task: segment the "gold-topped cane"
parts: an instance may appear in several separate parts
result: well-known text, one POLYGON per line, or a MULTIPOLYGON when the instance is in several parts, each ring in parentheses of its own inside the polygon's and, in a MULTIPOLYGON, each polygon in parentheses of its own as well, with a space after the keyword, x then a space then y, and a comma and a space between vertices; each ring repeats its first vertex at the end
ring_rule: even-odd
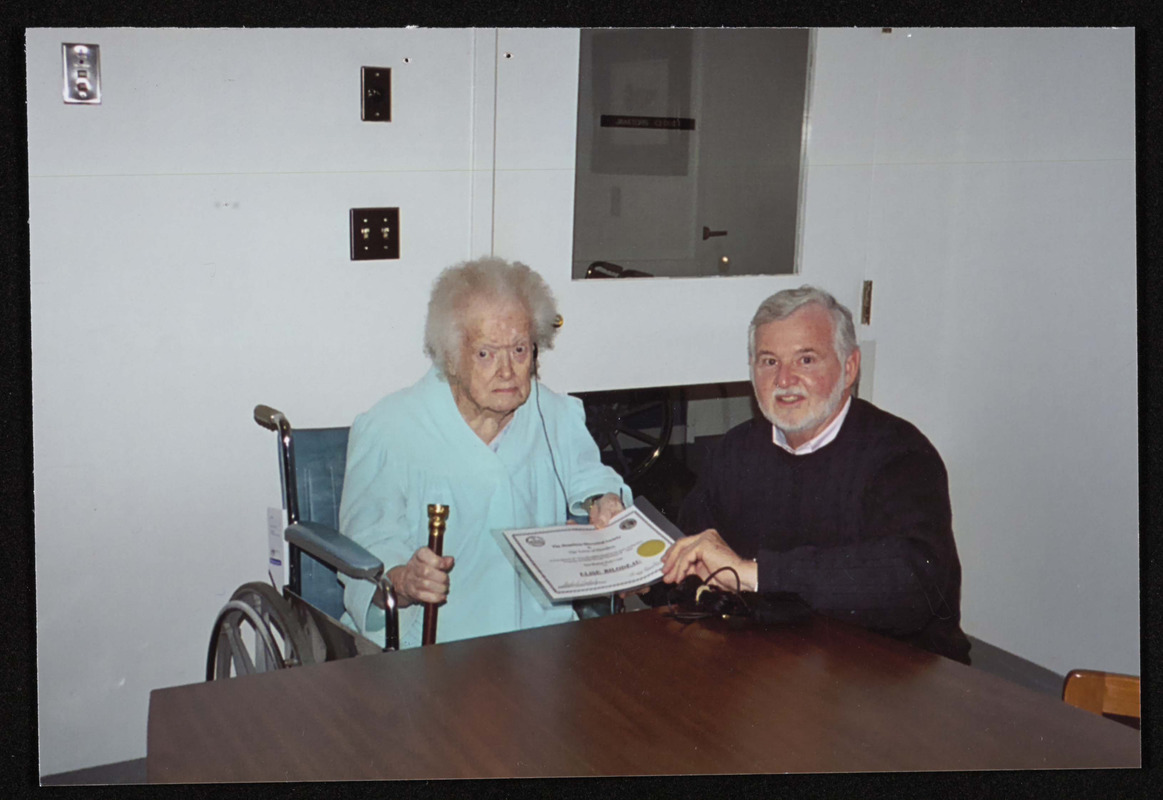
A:
MULTIPOLYGON (((449 505, 429 504, 427 508, 429 533, 428 546, 437 556, 442 556, 443 537, 449 513, 449 505)), ((424 607, 423 620, 422 646, 435 643, 436 635, 438 605, 427 602, 424 607)))

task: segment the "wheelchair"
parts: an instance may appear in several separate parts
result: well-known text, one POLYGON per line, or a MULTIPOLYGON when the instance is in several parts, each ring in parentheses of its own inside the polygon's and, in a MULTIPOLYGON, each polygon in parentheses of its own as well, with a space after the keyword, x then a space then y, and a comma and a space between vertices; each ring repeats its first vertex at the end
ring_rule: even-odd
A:
POLYGON ((279 462, 288 523, 283 535, 288 545, 289 581, 281 592, 271 584, 250 582, 237 589, 218 615, 213 628, 206 663, 207 681, 399 649, 397 599, 383 563, 367 550, 338 532, 338 511, 342 490, 349 428, 304 429, 294 432, 283 413, 262 404, 253 409, 256 423, 278 434, 279 462), (339 622, 344 612, 342 585, 338 582, 338 573, 375 583, 385 593, 385 644, 383 648, 339 622))
MULTIPOLYGON (((206 662, 206 681, 215 680, 399 649, 398 602, 384 564, 370 552, 338 531, 338 516, 343 487, 349 427, 293 430, 284 413, 262 404, 254 408, 255 423, 277 433, 279 461, 284 504, 289 522, 283 534, 288 546, 289 580, 280 592, 272 583, 252 582, 239 587, 218 614, 213 627, 206 662), (345 610, 338 574, 374 582, 385 594, 385 643, 382 647, 339 622, 345 610)), ((575 601, 572 606, 580 619, 603 616, 622 610, 621 599, 614 596, 575 601)))

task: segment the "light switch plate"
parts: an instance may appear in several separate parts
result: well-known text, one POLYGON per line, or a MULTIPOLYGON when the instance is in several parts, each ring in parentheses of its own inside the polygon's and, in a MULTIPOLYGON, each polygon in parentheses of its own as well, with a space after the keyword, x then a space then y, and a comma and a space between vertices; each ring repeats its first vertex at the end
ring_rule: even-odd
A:
POLYGON ((386 67, 363 66, 361 70, 361 120, 366 121, 372 121, 391 122, 391 69, 386 67))
POLYGON ((63 75, 63 97, 66 104, 101 104, 100 51, 99 45, 80 43, 62 43, 63 75))
POLYGON ((351 260, 398 259, 400 255, 399 207, 391 208, 366 208, 350 210, 351 260))

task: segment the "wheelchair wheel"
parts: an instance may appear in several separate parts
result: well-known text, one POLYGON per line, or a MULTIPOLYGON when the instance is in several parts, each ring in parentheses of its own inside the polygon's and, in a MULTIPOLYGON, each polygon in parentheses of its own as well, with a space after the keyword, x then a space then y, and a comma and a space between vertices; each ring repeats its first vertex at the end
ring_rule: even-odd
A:
POLYGON ((314 649, 306 632, 297 620, 289 604, 275 588, 265 583, 255 582, 240 586, 220 612, 214 625, 207 658, 206 679, 212 680, 265 672, 315 662, 314 649))
POLYGON ((590 393, 583 398, 587 427, 601 452, 602 461, 617 471, 628 484, 632 484, 646 474, 660 458, 669 442, 673 426, 673 398, 668 390, 645 390, 590 393))

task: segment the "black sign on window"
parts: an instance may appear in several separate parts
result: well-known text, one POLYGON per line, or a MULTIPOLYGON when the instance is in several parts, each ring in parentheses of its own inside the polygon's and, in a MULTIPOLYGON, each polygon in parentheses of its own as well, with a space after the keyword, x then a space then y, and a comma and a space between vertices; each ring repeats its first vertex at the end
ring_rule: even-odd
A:
POLYGON ((607 115, 603 114, 600 118, 600 127, 657 129, 678 130, 695 130, 695 118, 673 117, 637 116, 607 115))

